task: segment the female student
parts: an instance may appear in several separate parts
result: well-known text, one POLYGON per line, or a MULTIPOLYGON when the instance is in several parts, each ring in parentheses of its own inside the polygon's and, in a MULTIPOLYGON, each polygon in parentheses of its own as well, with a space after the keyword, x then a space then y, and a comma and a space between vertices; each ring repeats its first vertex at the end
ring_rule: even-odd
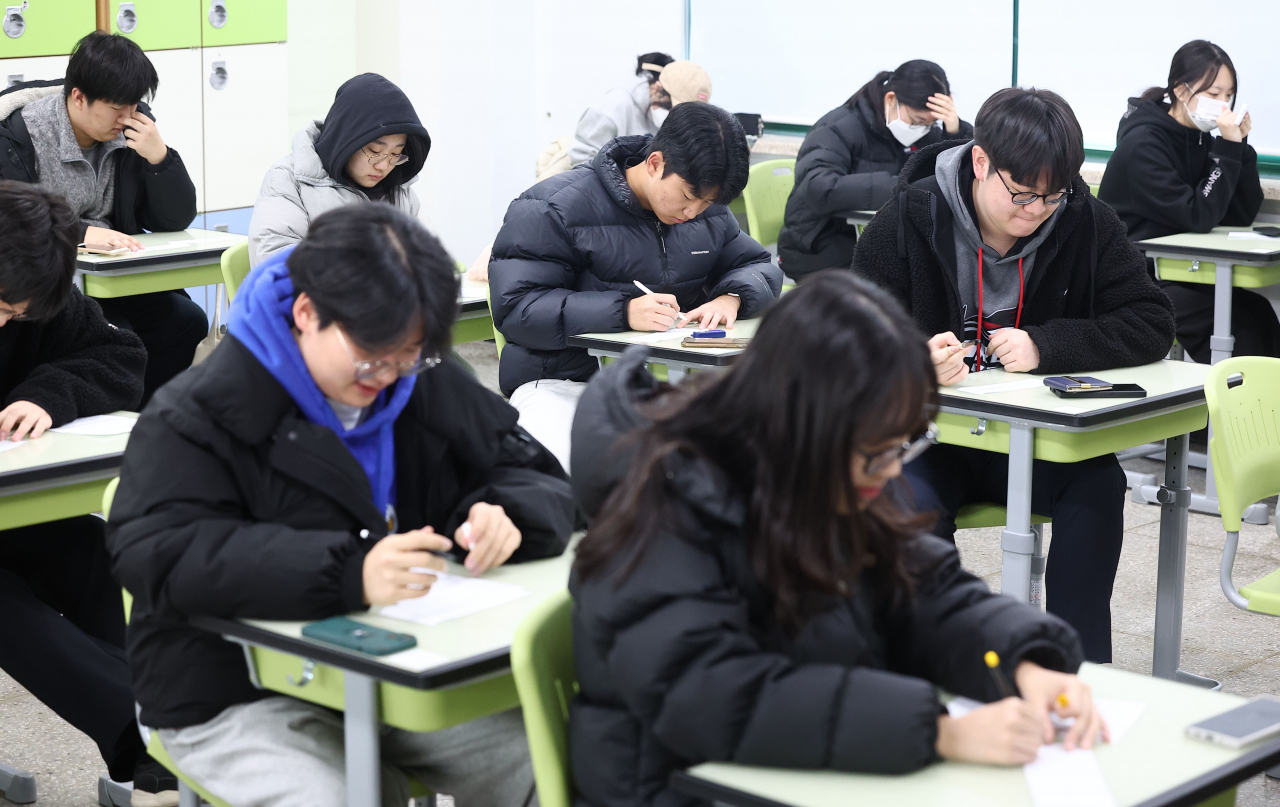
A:
POLYGON ((888 198, 905 161, 915 150, 945 140, 966 140, 972 138, 972 126, 958 117, 945 72, 936 63, 912 59, 891 72, 883 70, 838 108, 819 119, 803 141, 795 166, 795 185, 787 203, 778 245, 780 262, 786 274, 794 279, 825 268, 850 266, 857 237, 856 228, 845 221, 853 211, 878 209, 888 198))
POLYGON ((1088 747, 1103 728, 1086 685, 1073 675, 1082 653, 1075 632, 1058 618, 990 591, 961 567, 955 547, 924 533, 898 506, 900 466, 930 442, 928 412, 937 405, 935 377, 924 338, 890 295, 844 271, 817 275, 767 312, 751 345, 729 372, 674 390, 658 390, 641 365, 646 351, 637 348, 598 375, 580 404, 574 438, 574 492, 594 520, 578 552, 573 575, 575 660, 581 689, 569 719, 575 781, 583 801, 595 806, 683 803, 667 787, 671 771, 712 759, 764 766, 906 773, 941 758, 1002 765, 1025 763, 1053 736, 1048 711, 1079 717, 1065 745, 1088 747), (951 719, 939 705, 936 687, 990 703, 967 716, 951 719), (983 663, 988 650, 999 654, 999 677, 983 663), (1016 686, 1021 697, 1002 697, 1001 685, 1016 686))
POLYGON ((432 142, 406 95, 394 84, 378 74, 366 73, 348 80, 337 91, 334 102, 323 124, 314 121, 294 137, 292 154, 280 160, 266 173, 249 227, 251 265, 257 265, 269 255, 303 239, 312 220, 332 208, 368 201, 385 201, 416 217, 420 203, 410 187, 424 165, 432 142))
MULTIPOLYGON (((1254 220, 1263 200, 1255 150, 1245 142, 1253 124, 1247 111, 1238 122, 1235 107, 1238 86, 1235 68, 1229 56, 1218 46, 1202 39, 1187 43, 1174 54, 1166 87, 1153 87, 1129 101, 1118 128, 1116 149, 1108 162, 1098 197, 1112 206, 1128 228, 1129 239, 1136 241, 1183 232, 1207 232, 1219 225, 1249 226, 1254 220)), ((1178 341, 1197 362, 1210 362, 1209 338, 1213 324, 1214 285, 1160 282, 1176 308, 1178 341)), ((1233 288, 1232 332, 1235 337, 1234 354, 1280 356, 1280 324, 1269 301, 1254 292, 1233 288)))

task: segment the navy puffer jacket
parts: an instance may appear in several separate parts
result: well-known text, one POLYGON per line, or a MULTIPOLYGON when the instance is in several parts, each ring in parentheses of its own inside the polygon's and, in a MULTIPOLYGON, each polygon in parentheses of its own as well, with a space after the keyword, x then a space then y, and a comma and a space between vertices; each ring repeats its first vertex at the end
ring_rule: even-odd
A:
POLYGON ((606 145, 593 161, 538 183, 512 202, 493 247, 489 271, 493 320, 508 342, 501 355, 499 384, 508 396, 524 383, 540 379, 588 380, 598 368, 598 362, 583 349, 567 347, 567 338, 581 333, 627 331, 627 302, 643 293, 633 283, 638 279, 654 292, 674 294, 685 312, 727 292, 741 296, 740 319, 759 315, 780 293, 782 276, 765 249, 740 230, 735 218, 724 205, 713 205, 696 218, 678 225, 664 225, 649 211, 643 209, 624 177, 628 160, 642 158, 652 136, 620 136, 606 145))

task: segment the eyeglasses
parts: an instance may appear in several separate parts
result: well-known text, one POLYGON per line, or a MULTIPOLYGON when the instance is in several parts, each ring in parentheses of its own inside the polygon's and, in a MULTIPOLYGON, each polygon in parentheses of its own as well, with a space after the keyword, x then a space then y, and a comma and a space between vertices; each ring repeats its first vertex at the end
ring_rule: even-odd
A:
POLYGON ((877 476, 896 462, 900 462, 905 465, 922 455, 928 448, 936 442, 937 434, 937 428, 933 422, 929 420, 927 428, 923 435, 883 451, 872 454, 857 450, 866 460, 865 473, 869 476, 877 476))
POLYGON ((1021 206, 1029 205, 1037 199, 1043 199, 1047 206, 1056 206, 1068 198, 1071 193, 1070 189, 1050 194, 1038 194, 1028 191, 1016 192, 1009 188, 999 171, 995 172, 1006 189, 1010 193, 1013 204, 1021 206))
POLYGON ((399 377, 407 377, 420 374, 440 364, 441 360, 439 356, 425 357, 420 356, 412 361, 408 362, 390 362, 385 360, 367 361, 357 360, 350 348, 340 328, 334 327, 339 339, 352 362, 355 370, 355 379, 359 381, 368 380, 376 377, 393 368, 399 377))
POLYGON ((10 309, 0 308, 0 317, 3 317, 7 321, 29 321, 32 319, 24 313, 19 313, 10 309))
POLYGON ((374 152, 369 150, 363 146, 359 148, 365 155, 369 163, 374 166, 390 161, 392 166, 402 165, 410 160, 408 154, 393 154, 389 152, 374 152))

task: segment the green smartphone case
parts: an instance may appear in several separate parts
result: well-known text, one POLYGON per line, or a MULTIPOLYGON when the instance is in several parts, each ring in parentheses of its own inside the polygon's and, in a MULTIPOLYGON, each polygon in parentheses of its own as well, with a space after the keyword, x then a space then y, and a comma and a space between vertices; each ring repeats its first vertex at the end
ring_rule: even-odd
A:
POLYGON ((307 625, 301 631, 303 636, 318 641, 371 655, 382 656, 408 649, 417 646, 416 638, 409 634, 397 633, 355 621, 346 617, 334 617, 307 625))

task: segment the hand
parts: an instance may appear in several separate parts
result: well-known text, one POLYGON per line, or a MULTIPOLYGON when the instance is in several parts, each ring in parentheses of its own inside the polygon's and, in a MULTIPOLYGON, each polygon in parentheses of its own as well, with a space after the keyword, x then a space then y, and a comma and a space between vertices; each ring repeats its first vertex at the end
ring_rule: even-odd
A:
POLYGON ((938 93, 930 97, 926 102, 928 109, 934 113, 938 120, 943 121, 944 127, 949 134, 958 134, 960 127, 960 119, 951 96, 938 93))
POLYGON ((943 386, 951 386, 957 384, 969 374, 969 367, 964 361, 967 349, 951 331, 931 337, 927 342, 935 370, 938 383, 943 386))
POLYGON ((0 411, 0 440, 20 441, 29 434, 32 439, 40 437, 52 424, 51 416, 41 407, 29 401, 16 401, 0 411))
POLYGON ((1026 331, 1012 328, 1003 328, 993 332, 988 341, 987 348, 988 354, 1000 359, 1003 369, 1009 372, 1031 372, 1039 366, 1040 358, 1038 349, 1026 331))
POLYGON ((127 147, 135 151, 152 165, 157 165, 167 157, 168 149, 163 141, 153 120, 141 112, 136 110, 130 115, 122 115, 116 122, 122 126, 127 147))
POLYGON ((936 750, 944 759, 984 764, 1011 766, 1025 764, 1034 760, 1043 742, 1041 716, 1027 701, 1016 697, 1009 698, 981 707, 960 718, 953 718, 944 715, 939 717, 936 750))
POLYGON ((665 331, 671 328, 680 312, 678 300, 672 294, 651 294, 633 298, 627 304, 627 320, 630 328, 639 331, 665 331))
POLYGON ((1015 670, 1015 679, 1024 700, 1036 711, 1046 743, 1053 741, 1054 731, 1048 712, 1053 711, 1061 718, 1074 717, 1075 722, 1065 735, 1063 745, 1068 752, 1078 747, 1088 749, 1100 735, 1104 741, 1110 741, 1109 730, 1092 700, 1091 687, 1077 676, 1047 670, 1032 662, 1022 661, 1015 670), (1066 705, 1061 704, 1060 695, 1065 697, 1066 705))
POLYGON ((1246 112, 1242 121, 1239 127, 1241 133, 1242 139, 1248 136, 1251 131, 1252 124, 1251 117, 1251 113, 1246 112))
POLYGON ((117 231, 100 227, 90 226, 85 229, 84 243, 103 245, 115 248, 126 247, 135 252, 143 249, 143 245, 135 238, 117 231))
POLYGON ((387 605, 406 599, 420 597, 428 591, 437 578, 433 575, 411 570, 416 569, 445 570, 445 561, 429 551, 446 551, 454 545, 448 539, 438 535, 428 526, 420 530, 386 536, 378 542, 365 557, 362 575, 365 603, 371 605, 387 605))
POLYGON ((473 575, 478 575, 505 562, 520 545, 522 535, 501 506, 478 502, 470 508, 467 521, 462 524, 455 533, 455 542, 469 551, 464 564, 473 575))
POLYGON ((493 244, 492 242, 485 247, 468 269, 466 273, 467 279, 478 282, 488 282, 488 267, 491 257, 491 253, 493 244))
POLYGON ((723 323, 723 327, 727 329, 732 328, 736 320, 741 304, 740 298, 727 294, 716 298, 689 312, 687 316, 688 321, 701 321, 701 330, 711 330, 716 328, 718 324, 723 323))
POLYGON ((1228 107, 1223 109, 1216 121, 1221 135, 1223 139, 1234 142, 1241 142, 1251 129, 1252 122, 1248 112, 1238 126, 1235 122, 1236 112, 1228 107))

